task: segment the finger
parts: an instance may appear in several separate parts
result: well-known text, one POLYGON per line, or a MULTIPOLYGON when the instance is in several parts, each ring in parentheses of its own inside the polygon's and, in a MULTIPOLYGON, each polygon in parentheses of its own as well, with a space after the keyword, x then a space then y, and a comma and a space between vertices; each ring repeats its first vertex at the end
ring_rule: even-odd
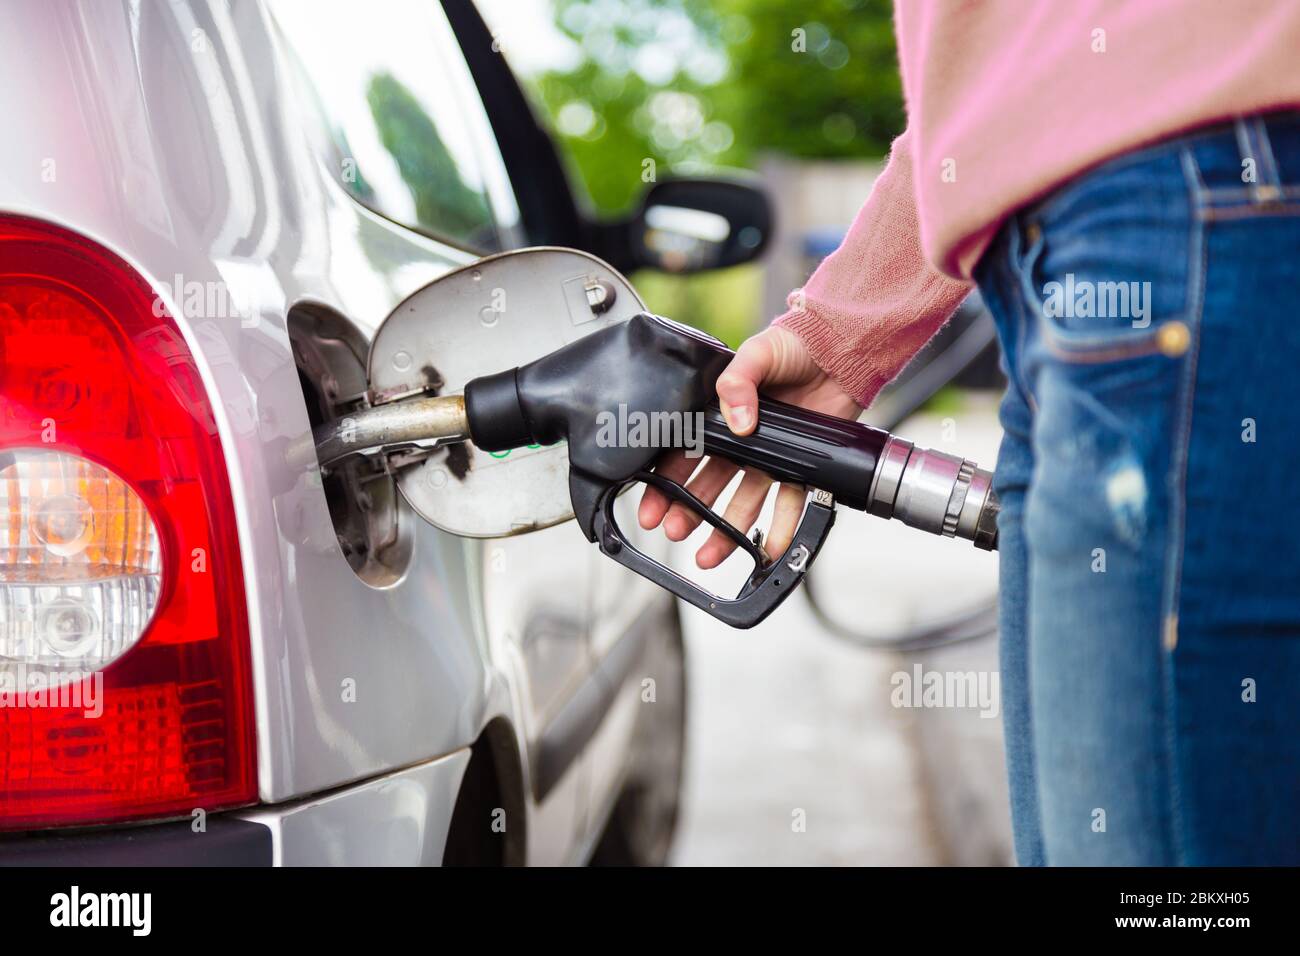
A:
MULTIPOLYGON (((744 533, 753 525, 761 510, 768 490, 773 480, 762 472, 752 469, 746 472, 739 486, 728 504, 723 517, 729 523, 744 533)), ((706 570, 715 567, 728 557, 736 547, 735 543, 716 528, 697 553, 696 559, 699 567, 706 570)))
MULTIPOLYGON (((659 526, 669 508, 671 501, 664 493, 647 484, 638 509, 638 522, 643 529, 650 530, 659 526)), ((700 458, 687 458, 682 450, 673 450, 662 455, 656 465, 655 471, 664 477, 681 484, 688 480, 700 462, 700 458)))
POLYGON ((769 554, 774 558, 779 558, 789 546, 803 512, 806 498, 806 489, 800 485, 782 483, 778 489, 773 518, 766 545, 769 554))
POLYGON ((718 378, 716 388, 722 412, 730 429, 737 435, 748 435, 756 427, 758 410, 758 386, 766 379, 772 368, 775 356, 770 335, 764 332, 743 342, 735 356, 718 378))
MULTIPOLYGON (((739 469, 733 462, 722 458, 710 458, 687 486, 688 490, 707 505, 711 507, 739 469)), ((664 520, 665 533, 671 540, 680 541, 689 536, 703 520, 701 516, 681 503, 672 503, 664 520)))

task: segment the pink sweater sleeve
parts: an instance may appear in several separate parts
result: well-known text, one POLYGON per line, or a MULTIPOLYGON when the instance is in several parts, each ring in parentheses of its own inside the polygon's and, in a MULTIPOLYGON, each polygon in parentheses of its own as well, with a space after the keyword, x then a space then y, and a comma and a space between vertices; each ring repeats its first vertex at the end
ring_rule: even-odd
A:
POLYGON ((839 248, 821 263, 803 288, 792 291, 788 299, 789 310, 774 321, 798 335, 807 346, 814 361, 863 407, 867 407, 877 394, 931 338, 971 290, 971 284, 941 274, 923 257, 914 187, 910 132, 906 131, 893 142, 889 160, 839 248))

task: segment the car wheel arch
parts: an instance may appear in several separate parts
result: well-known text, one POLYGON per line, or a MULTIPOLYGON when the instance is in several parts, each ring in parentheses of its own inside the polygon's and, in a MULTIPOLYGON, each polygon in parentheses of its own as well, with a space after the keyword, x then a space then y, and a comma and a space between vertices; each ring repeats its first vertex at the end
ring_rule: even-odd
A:
POLYGON ((526 785, 521 753, 515 729, 507 718, 500 716, 491 719, 471 747, 471 758, 462 778, 448 831, 443 857, 443 865, 521 866, 526 863, 527 832, 526 785))

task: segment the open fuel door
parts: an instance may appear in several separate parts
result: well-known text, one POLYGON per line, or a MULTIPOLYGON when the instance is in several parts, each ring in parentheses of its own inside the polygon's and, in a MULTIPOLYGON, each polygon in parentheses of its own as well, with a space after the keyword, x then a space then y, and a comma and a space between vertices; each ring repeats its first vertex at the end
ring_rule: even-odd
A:
MULTIPOLYGON (((367 367, 373 405, 460 393, 470 380, 532 361, 593 332, 624 321, 646 308, 631 285, 615 270, 596 257, 575 250, 541 247, 496 254, 443 276, 406 298, 382 323, 372 343, 367 367)), ((438 528, 466 537, 499 537, 551 526, 572 517, 567 451, 562 445, 530 446, 492 454, 463 442, 431 448, 412 447, 404 460, 400 451, 386 450, 397 470, 398 488, 415 511, 438 528)))

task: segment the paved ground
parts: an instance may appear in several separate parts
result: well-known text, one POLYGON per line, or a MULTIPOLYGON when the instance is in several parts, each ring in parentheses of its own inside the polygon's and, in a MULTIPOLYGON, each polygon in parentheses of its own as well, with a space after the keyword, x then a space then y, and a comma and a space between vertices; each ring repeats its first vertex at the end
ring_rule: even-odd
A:
MULTIPOLYGON (((674 859, 677 864, 851 864, 922 865, 1005 862, 1010 858, 999 720, 982 718, 976 709, 902 709, 891 705, 892 677, 919 664, 926 670, 986 672, 996 670, 995 642, 991 639, 911 656, 863 648, 831 634, 817 622, 803 595, 796 595, 765 624, 748 632, 734 631, 691 609, 687 615, 691 718, 685 810, 674 859)), ((995 560, 967 546, 840 510, 836 528, 815 572, 832 598, 831 618, 853 628, 878 633, 945 616, 991 592, 996 582, 995 560)), ((968 401, 948 425, 940 418, 916 418, 899 432, 918 442, 992 463, 999 435, 991 402, 982 398, 968 401)), ((724 568, 703 580, 718 590, 735 589, 738 568, 724 568)), ((689 551, 682 550, 677 562, 686 568, 689 551)))

